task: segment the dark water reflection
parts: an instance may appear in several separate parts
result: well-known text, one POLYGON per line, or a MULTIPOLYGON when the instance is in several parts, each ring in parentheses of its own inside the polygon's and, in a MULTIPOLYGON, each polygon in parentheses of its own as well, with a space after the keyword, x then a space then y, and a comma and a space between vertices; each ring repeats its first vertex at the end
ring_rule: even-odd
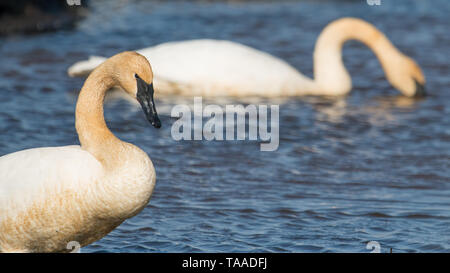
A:
POLYGON ((449 70, 448 1, 383 1, 380 7, 370 7, 362 1, 309 1, 278 3, 241 3, 237 4, 193 2, 109 1, 91 1, 91 14, 72 31, 63 31, 36 36, 16 36, 0 39, 0 155, 31 147, 67 145, 78 142, 74 127, 75 90, 81 87, 83 80, 67 78, 66 68, 74 62, 92 55, 110 56, 120 51, 141 48, 167 41, 209 37, 233 40, 267 51, 286 60, 307 75, 312 75, 312 53, 315 41, 322 28, 331 20, 344 16, 357 16, 374 23, 402 50, 420 63, 427 77, 430 96, 423 100, 414 100, 402 97, 386 82, 380 66, 373 54, 361 44, 349 42, 344 49, 344 60, 353 78, 354 89, 349 97, 336 99, 306 97, 286 100, 264 100, 260 103, 280 103, 280 146, 276 152, 266 153, 259 151, 259 143, 247 141, 219 142, 175 142, 170 136, 172 99, 160 99, 156 103, 164 125, 159 131, 149 127, 139 109, 122 100, 107 104, 106 116, 112 130, 121 138, 139 145, 150 155, 157 169, 157 185, 150 203, 142 213, 127 221, 105 238, 81 250, 85 252, 140 252, 233 251, 320 252, 367 252, 366 243, 373 240, 380 242, 382 253, 392 247, 395 252, 449 252, 450 248, 450 141, 449 70))

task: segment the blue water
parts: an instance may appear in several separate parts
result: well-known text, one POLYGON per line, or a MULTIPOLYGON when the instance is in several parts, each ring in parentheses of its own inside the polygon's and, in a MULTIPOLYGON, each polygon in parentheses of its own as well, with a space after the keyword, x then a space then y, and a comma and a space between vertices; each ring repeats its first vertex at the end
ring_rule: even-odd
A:
POLYGON ((78 143, 74 125, 75 101, 84 79, 67 77, 66 70, 72 63, 92 55, 110 56, 120 51, 138 49, 168 41, 201 38, 213 38, 237 41, 271 53, 287 61, 308 76, 312 75, 312 54, 316 38, 327 23, 342 16, 356 16, 372 22, 388 36, 396 46, 420 64, 426 76, 429 96, 421 101, 403 97, 389 85, 374 54, 361 44, 351 41, 344 47, 344 61, 353 79, 354 90, 346 98, 292 98, 288 100, 261 100, 267 104, 280 104, 280 146, 276 152, 260 152, 258 141, 209 142, 205 141, 173 141, 170 130, 174 120, 169 115, 176 98, 157 99, 156 103, 164 126, 158 130, 150 127, 138 107, 123 100, 109 100, 106 106, 106 118, 111 129, 119 138, 136 144, 149 154, 157 170, 157 184, 149 205, 137 216, 128 220, 103 239, 81 250, 88 252, 371 252, 365 247, 368 241, 380 242, 381 252, 408 252, 450 252, 450 109, 449 74, 450 38, 448 34, 450 5, 447 0, 425 1, 415 0, 383 1, 381 6, 369 6, 362 1, 317 1, 213 3, 204 2, 120 1, 91 1, 89 13, 74 29, 38 35, 0 37, 0 155, 31 147, 68 145, 78 143))

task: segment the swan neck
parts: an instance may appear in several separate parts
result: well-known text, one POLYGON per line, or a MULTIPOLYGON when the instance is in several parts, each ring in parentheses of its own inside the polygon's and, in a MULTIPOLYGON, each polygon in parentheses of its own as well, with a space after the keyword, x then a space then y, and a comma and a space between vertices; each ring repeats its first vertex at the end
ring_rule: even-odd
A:
POLYGON ((388 67, 391 58, 399 54, 398 50, 393 46, 386 36, 372 25, 362 20, 354 18, 343 18, 330 24, 323 30, 318 39, 315 47, 314 56, 314 76, 317 83, 325 91, 331 93, 330 95, 338 95, 348 93, 352 87, 351 78, 343 63, 342 56, 342 49, 345 42, 349 40, 356 40, 362 42, 372 50, 380 61, 385 71, 388 67))
POLYGON ((80 92, 76 107, 76 113, 75 117, 76 128, 81 146, 85 150, 86 150, 96 157, 99 161, 105 164, 109 164, 108 156, 114 148, 120 145, 121 141, 110 131, 105 122, 103 105, 106 92, 116 84, 115 78, 111 77, 107 65, 99 66, 99 67, 90 74, 80 92))

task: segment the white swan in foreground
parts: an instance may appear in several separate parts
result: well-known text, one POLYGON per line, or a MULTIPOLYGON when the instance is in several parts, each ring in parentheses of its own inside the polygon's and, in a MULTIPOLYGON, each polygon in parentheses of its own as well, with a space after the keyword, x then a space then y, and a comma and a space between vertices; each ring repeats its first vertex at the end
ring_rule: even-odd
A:
POLYGON ((103 101, 107 88, 117 85, 140 102, 149 121, 158 129, 161 125, 153 102, 152 69, 146 58, 134 52, 124 52, 110 58, 92 72, 86 81, 80 93, 76 108, 76 127, 81 146, 50 147, 25 150, 0 157, 0 252, 61 252, 68 251, 67 247, 69 242, 75 241, 84 246, 102 238, 126 219, 135 215, 145 207, 149 200, 155 185, 155 172, 152 162, 145 152, 133 145, 122 141, 115 137, 106 125, 103 115, 103 101))
MULTIPOLYGON (((175 93, 185 95, 224 96, 270 96, 321 95, 343 95, 349 93, 352 87, 351 79, 342 61, 342 46, 348 40, 358 40, 364 43, 373 50, 380 61, 387 77, 391 84, 407 97, 424 95, 424 89, 425 79, 418 65, 410 58, 401 53, 383 34, 372 25, 360 19, 352 18, 343 18, 330 23, 322 32, 316 44, 314 54, 314 80, 310 79, 282 60, 268 54, 240 44, 228 41, 206 40, 197 40, 166 43, 137 51, 150 59, 155 70, 155 83, 161 93, 175 93)), ((76 63, 68 69, 68 74, 72 76, 81 76, 86 75, 106 59, 94 56, 87 60, 76 63)))

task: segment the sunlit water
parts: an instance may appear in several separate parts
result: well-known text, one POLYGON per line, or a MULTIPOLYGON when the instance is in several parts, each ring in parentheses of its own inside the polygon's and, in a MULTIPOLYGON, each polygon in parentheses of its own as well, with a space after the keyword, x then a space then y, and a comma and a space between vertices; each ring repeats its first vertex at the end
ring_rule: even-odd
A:
MULTIPOLYGON (((388 36, 402 51, 416 59, 426 73, 429 96, 421 101, 403 98, 388 83, 374 54, 361 44, 352 41, 344 47, 344 61, 353 78, 354 89, 348 97, 336 99, 305 97, 286 100, 262 100, 257 103, 280 104, 280 146, 276 152, 261 152, 257 141, 208 142, 204 141, 173 141, 170 131, 175 119, 170 118, 170 111, 175 102, 174 97, 156 101, 164 127, 158 130, 149 125, 138 107, 123 100, 113 100, 106 105, 106 118, 113 132, 122 139, 136 144, 149 154, 157 170, 157 184, 149 205, 137 216, 125 222, 102 240, 82 249, 83 252, 341 252, 369 252, 365 245, 370 241, 378 241, 383 252, 446 252, 450 252, 450 112, 449 73, 450 37, 448 33, 450 5, 448 1, 383 1, 380 7, 369 6, 362 1, 315 1, 279 3, 163 3, 140 1, 91 1, 90 13, 75 29, 33 36, 0 37, 0 155, 32 147, 70 145, 78 142, 74 126, 75 100, 84 80, 69 78, 65 73, 69 65, 90 55, 109 56, 121 51, 141 48, 167 41, 200 38, 228 39, 246 44, 283 58, 308 76, 312 75, 312 54, 315 41, 321 30, 329 21, 344 16, 357 16, 372 22, 388 36)), ((193 103, 190 98, 183 103, 193 103)))

